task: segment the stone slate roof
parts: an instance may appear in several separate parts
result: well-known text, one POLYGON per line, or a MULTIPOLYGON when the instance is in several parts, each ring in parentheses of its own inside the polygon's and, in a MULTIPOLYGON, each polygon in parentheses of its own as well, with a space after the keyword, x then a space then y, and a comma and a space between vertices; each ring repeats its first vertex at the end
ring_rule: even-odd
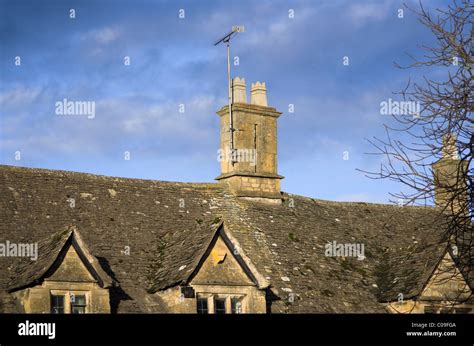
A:
POLYGON ((160 239, 159 248, 159 256, 155 258, 150 267, 150 271, 151 285, 147 291, 151 293, 181 284, 185 284, 188 280, 204 255, 222 222, 219 217, 209 222, 204 225, 199 225, 193 230, 192 241, 190 235, 185 232, 167 233, 164 237, 160 239))
POLYGON ((38 258, 32 261, 29 257, 20 257, 15 264, 16 265, 11 267, 10 274, 11 279, 6 286, 9 291, 26 287, 39 281, 53 265, 61 251, 70 237, 72 232, 69 228, 61 231, 55 232, 48 237, 40 240, 38 243, 38 258))
MULTIPOLYGON (((112 312, 164 312, 166 307, 153 292, 185 282, 196 266, 220 226, 261 275, 270 283, 269 297, 273 297, 272 312, 316 313, 385 312, 382 302, 396 299, 398 292, 410 297, 418 294, 446 248, 441 235, 442 223, 435 208, 393 206, 364 203, 330 202, 282 193, 282 205, 272 205, 237 198, 226 191, 220 184, 182 183, 108 177, 70 172, 0 166, 0 242, 43 242, 72 225, 79 231, 91 254, 97 258, 102 268, 116 283, 111 289, 112 312), (325 256, 325 244, 334 241, 341 243, 364 243, 366 260, 325 256)), ((20 258, 0 257, 0 309, 5 312, 18 311, 18 303, 5 293, 20 267, 20 258)), ((50 243, 49 253, 53 253, 58 249, 50 243)))
POLYGON ((384 301, 393 301, 397 300, 398 294, 403 293, 404 299, 410 299, 417 296, 421 292, 433 273, 439 263, 446 253, 447 248, 445 243, 432 243, 424 242, 419 245, 411 246, 407 247, 404 252, 398 253, 396 249, 390 248, 382 257, 376 269, 380 280, 379 300, 384 301))
POLYGON ((280 207, 243 201, 239 203, 249 227, 270 252, 270 261, 262 261, 262 265, 275 290, 282 299, 275 304, 274 310, 282 312, 383 312, 384 308, 377 301, 397 300, 397 294, 401 292, 406 296, 420 294, 414 287, 421 289, 437 263, 431 259, 443 256, 446 246, 442 241, 440 229, 436 229, 434 225, 442 225, 436 219, 438 214, 434 209, 419 207, 403 207, 363 203, 339 202, 322 201, 284 193, 284 202, 280 207), (341 243, 365 243, 365 261, 355 258, 325 257, 325 244, 335 241, 341 243), (400 257, 395 260, 417 258, 417 261, 404 264, 399 262, 388 274, 384 266, 387 258, 392 260, 393 254, 400 257), (395 278, 398 283, 396 288, 392 285, 395 278))

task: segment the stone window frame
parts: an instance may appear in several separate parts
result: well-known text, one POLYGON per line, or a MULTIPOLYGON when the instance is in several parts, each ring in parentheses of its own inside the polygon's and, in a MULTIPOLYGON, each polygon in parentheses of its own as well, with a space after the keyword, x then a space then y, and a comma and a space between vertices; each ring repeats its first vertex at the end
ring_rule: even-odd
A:
MULTIPOLYGON (((76 290, 72 289, 73 290, 57 289, 50 289, 49 293, 51 298, 54 295, 60 295, 64 296, 64 314, 72 314, 72 308, 71 295, 78 296, 85 296, 85 314, 90 313, 91 309, 90 305, 91 299, 91 292, 89 291, 76 290)), ((49 312, 52 313, 52 311, 49 312)))
POLYGON ((241 309, 241 314, 244 314, 248 312, 248 298, 246 294, 233 293, 209 292, 196 292, 196 305, 199 298, 203 298, 207 299, 208 314, 215 314, 215 298, 221 299, 225 299, 225 314, 232 314, 232 309, 231 300, 236 298, 240 300, 242 304, 241 309))

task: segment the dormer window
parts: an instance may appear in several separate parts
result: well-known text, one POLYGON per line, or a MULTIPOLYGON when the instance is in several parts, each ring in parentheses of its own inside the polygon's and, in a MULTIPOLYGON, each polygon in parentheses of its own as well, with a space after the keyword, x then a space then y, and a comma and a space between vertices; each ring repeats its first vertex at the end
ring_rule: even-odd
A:
POLYGON ((240 297, 231 297, 231 313, 234 314, 240 314, 243 312, 242 309, 242 298, 240 297))
POLYGON ((90 312, 87 305, 89 292, 77 291, 51 290, 51 313, 56 314, 84 314, 90 312))
POLYGON ((215 298, 214 303, 215 314, 225 314, 226 312, 226 299, 224 298, 215 298))
POLYGON ((84 295, 72 295, 70 299, 71 299, 71 313, 74 314, 84 314, 86 311, 86 296, 84 295))
POLYGON ((266 293, 261 287, 268 287, 268 283, 257 280, 261 275, 256 272, 255 268, 249 266, 245 259, 245 255, 239 246, 234 245, 229 237, 225 234, 221 225, 220 225, 201 260, 188 279, 186 286, 190 288, 193 294, 187 294, 185 288, 181 286, 181 292, 177 291, 186 297, 195 299, 194 307, 197 314, 232 314, 261 313, 266 312, 266 293))
POLYGON ((12 282, 11 291, 27 289, 22 302, 27 313, 77 314, 94 313, 110 313, 109 287, 111 287, 113 280, 103 269, 94 255, 92 255, 76 229, 71 229, 58 232, 54 236, 40 242, 43 247, 56 249, 46 255, 50 264, 46 266, 42 264, 45 260, 34 263, 29 262, 25 264, 23 270, 29 275, 22 275, 27 279, 12 282))
POLYGON ((245 296, 238 295, 216 294, 199 294, 197 298, 197 314, 239 314, 244 313, 244 302, 245 296))
POLYGON ((51 295, 51 313, 56 314, 63 314, 65 313, 64 308, 64 295, 51 295))
POLYGON ((208 299, 206 298, 198 297, 197 302, 197 313, 200 314, 208 314, 208 299))

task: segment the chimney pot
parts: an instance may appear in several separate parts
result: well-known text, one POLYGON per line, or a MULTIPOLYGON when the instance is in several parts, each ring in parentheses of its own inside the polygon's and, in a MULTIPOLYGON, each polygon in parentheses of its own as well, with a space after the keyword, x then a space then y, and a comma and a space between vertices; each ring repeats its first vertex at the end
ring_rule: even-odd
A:
POLYGON ((258 80, 256 83, 252 83, 251 88, 251 104, 268 107, 265 82, 260 83, 258 80))
POLYGON ((244 78, 236 77, 233 80, 233 103, 247 103, 246 87, 245 80, 244 78))
POLYGON ((454 159, 456 160, 459 159, 459 156, 456 143, 457 141, 457 137, 455 134, 449 133, 443 137, 443 144, 442 151, 443 157, 454 159))

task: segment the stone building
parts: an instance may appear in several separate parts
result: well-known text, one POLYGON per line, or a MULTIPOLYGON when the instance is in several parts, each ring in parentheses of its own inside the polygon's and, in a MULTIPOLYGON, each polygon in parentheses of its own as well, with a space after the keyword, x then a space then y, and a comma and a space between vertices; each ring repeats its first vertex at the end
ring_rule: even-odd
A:
MULTIPOLYGON (((0 166, 0 311, 4 313, 19 312, 36 313, 351 313, 410 312, 472 312, 473 273, 458 270, 459 255, 449 248, 443 237, 444 219, 438 207, 413 207, 363 203, 323 201, 280 191, 281 176, 277 173, 277 121, 281 113, 268 106, 265 83, 252 83, 250 104, 247 100, 245 80, 234 79, 233 128, 231 132, 227 106, 218 111, 221 121, 221 172, 216 183, 181 183, 110 177, 71 172, 0 166), (235 150, 229 150, 232 141, 235 150)), ((448 155, 441 166, 458 159, 448 155)))

